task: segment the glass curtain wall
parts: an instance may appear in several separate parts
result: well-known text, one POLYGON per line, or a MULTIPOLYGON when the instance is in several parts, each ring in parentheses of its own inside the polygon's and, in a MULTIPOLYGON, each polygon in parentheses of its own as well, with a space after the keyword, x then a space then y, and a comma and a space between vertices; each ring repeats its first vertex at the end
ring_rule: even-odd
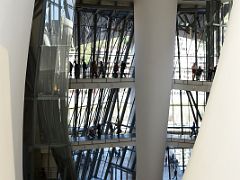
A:
POLYGON ((69 146, 67 126, 68 98, 68 64, 69 52, 72 40, 73 26, 73 15, 74 1, 70 0, 47 0, 43 1, 36 1, 35 4, 32 29, 27 71, 25 99, 24 124, 24 178, 27 179, 76 179, 71 151, 71 146, 69 146))
MULTIPOLYGON (((116 147, 106 142, 114 141, 120 141, 135 137, 135 88, 112 88, 97 89, 70 89, 68 99, 69 103, 68 118, 68 126, 69 138, 72 143, 93 143, 105 142, 107 148, 82 149, 73 151, 75 164, 76 168, 77 178, 82 179, 134 179, 136 158, 135 153, 135 147, 131 146, 116 147)), ((72 68, 68 74, 72 81, 84 82, 83 79, 106 79, 113 79, 114 83, 125 79, 134 77, 134 65, 135 57, 133 32, 134 34, 133 12, 128 10, 106 10, 90 8, 77 8, 75 15, 74 39, 70 54, 69 63, 72 68), (123 69, 123 63, 125 63, 125 67, 123 69)))

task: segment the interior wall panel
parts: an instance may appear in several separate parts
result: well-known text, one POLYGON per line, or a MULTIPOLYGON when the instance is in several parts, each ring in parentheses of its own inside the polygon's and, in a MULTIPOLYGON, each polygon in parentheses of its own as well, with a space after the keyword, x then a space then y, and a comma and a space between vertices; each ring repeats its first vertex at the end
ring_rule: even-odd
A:
MULTIPOLYGON (((25 85, 25 78, 27 61, 29 42, 34 1, 35 0, 25 0, 17 1, 1 0, 0 3, 0 44, 5 47, 8 53, 9 58, 10 76, 10 84, 11 88, 10 93, 11 98, 12 120, 12 126, 13 132, 10 131, 13 135, 14 164, 15 164, 16 179, 21 180, 22 178, 22 138, 23 116, 24 89, 25 85)), ((6 163, 2 159, 0 163, 6 163)), ((5 76, 4 75, 1 70, 1 76, 5 76)), ((4 127, 4 123, 0 125, 4 127)), ((5 68, 2 65, 1 68, 5 68)), ((10 145, 12 142, 9 142, 10 145)))

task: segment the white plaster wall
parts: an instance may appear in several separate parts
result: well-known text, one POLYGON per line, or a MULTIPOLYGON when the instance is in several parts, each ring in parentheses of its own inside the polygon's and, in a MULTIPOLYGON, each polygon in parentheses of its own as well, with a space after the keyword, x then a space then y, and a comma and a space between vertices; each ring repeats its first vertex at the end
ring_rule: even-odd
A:
POLYGON ((167 127, 169 106, 173 65, 174 48, 175 28, 175 23, 177 4, 177 0, 137 0, 134 2, 135 30, 136 54, 136 108, 137 146, 137 180, 158 180, 162 179, 166 135, 167 127))
POLYGON ((8 179, 10 180, 15 179, 14 159, 13 148, 12 124, 11 112, 10 91, 10 80, 9 65, 9 61, 8 57, 7 50, 0 46, 0 67, 2 67, 0 73, 0 86, 1 84, 0 93, 0 143, 1 147, 0 154, 1 163, 0 161, 0 179, 8 179))
POLYGON ((192 155, 183 179, 186 180, 226 180, 239 179, 240 161, 240 104, 240 87, 239 74, 240 60, 239 56, 240 22, 240 0, 235 0, 234 2, 226 37, 222 51, 216 75, 212 85, 210 97, 207 105, 199 135, 195 144, 192 155))
MULTIPOLYGON (((0 44, 5 47, 8 52, 9 57, 10 73, 10 80, 11 92, 10 90, 12 113, 12 132, 10 128, 5 130, 13 133, 13 144, 14 156, 15 176, 17 180, 22 180, 22 140, 23 118, 23 109, 24 95, 25 79, 27 60, 28 51, 30 35, 31 28, 31 24, 34 2, 34 0, 0 0, 0 44)), ((1 77, 5 77, 4 71, 0 70, 1 77)), ((1 123, 1 128, 9 128, 5 127, 5 123, 1 123)), ((0 170, 0 174, 2 173, 1 171, 7 171, 7 167, 0 170)), ((1 158, 0 164, 6 164, 1 158)), ((2 89, 7 84, 1 84, 2 89)), ((0 154, 4 151, 0 147, 0 154)), ((2 122, 2 114, 0 114, 0 118, 2 122)), ((5 179, 8 180, 14 179, 14 174, 11 179, 5 179)), ((1 65, 1 69, 6 68, 1 65)), ((12 144, 12 141, 7 143, 12 144)), ((2 147, 2 143, 0 146, 2 147)))

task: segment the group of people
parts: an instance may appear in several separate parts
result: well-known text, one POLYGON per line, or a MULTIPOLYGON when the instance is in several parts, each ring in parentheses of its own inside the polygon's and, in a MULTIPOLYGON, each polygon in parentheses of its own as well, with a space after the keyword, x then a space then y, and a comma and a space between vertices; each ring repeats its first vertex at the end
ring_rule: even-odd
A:
MULTIPOLYGON (((100 140, 102 133, 102 126, 103 125, 99 124, 95 127, 96 126, 89 127, 87 135, 89 138, 90 139, 95 139, 95 138, 97 134, 97 136, 100 140)), ((110 122, 109 127, 110 134, 111 136, 115 133, 113 132, 116 132, 117 136, 120 137, 121 132, 122 134, 121 125, 117 125, 116 128, 113 128, 112 122, 111 124, 110 122)))
POLYGON ((88 135, 89 139, 94 139, 96 136, 96 134, 99 139, 100 139, 102 134, 102 130, 101 127, 103 127, 99 124, 98 123, 97 127, 90 127, 88 130, 88 135))
MULTIPOLYGON (((98 67, 98 63, 94 60, 90 62, 90 78, 105 78, 106 74, 106 67, 102 61, 99 62, 99 66, 98 67)), ((73 62, 75 63, 69 62, 70 63, 69 67, 70 67, 69 71, 70 77, 72 77, 72 73, 74 68, 74 75, 76 79, 79 79, 80 77, 80 64, 75 61, 73 62)), ((122 61, 120 65, 120 78, 126 77, 125 68, 126 70, 126 61, 122 61)), ((113 76, 114 78, 118 78, 119 74, 119 66, 118 62, 115 62, 113 68, 113 76)), ((88 68, 88 66, 84 60, 82 63, 82 66, 83 78, 85 78, 87 77, 86 73, 88 68)))
POLYGON ((200 65, 199 68, 196 63, 193 63, 192 68, 192 80, 195 80, 196 77, 196 80, 200 80, 201 76, 203 72, 203 70, 200 65))
MULTIPOLYGON (((196 63, 193 63, 192 68, 192 80, 195 80, 195 77, 197 81, 200 80, 201 76, 203 72, 203 70, 201 66, 198 67, 196 63)), ((207 79, 208 81, 212 81, 215 75, 215 74, 217 67, 218 66, 212 67, 214 66, 210 66, 208 69, 207 74, 207 79)))
POLYGON ((72 76, 72 72, 74 68, 74 75, 76 79, 79 79, 80 75, 80 65, 75 61, 73 62, 75 63, 73 63, 69 61, 69 73, 71 78, 72 76))
MULTIPOLYGON (((120 67, 120 78, 123 78, 123 76, 126 77, 126 75, 124 71, 125 71, 126 66, 126 62, 124 61, 122 61, 120 67)), ((114 63, 113 72, 113 76, 114 78, 118 78, 118 76, 119 66, 117 62, 114 63)))

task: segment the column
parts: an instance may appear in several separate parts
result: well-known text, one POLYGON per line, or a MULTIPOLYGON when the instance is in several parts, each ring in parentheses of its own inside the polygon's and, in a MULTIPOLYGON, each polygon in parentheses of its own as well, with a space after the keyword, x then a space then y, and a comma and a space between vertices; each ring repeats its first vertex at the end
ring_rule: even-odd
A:
MULTIPOLYGON (((10 82, 9 96, 11 97, 10 108, 11 114, 11 118, 5 119, 4 118, 2 113, 0 113, 1 128, 7 128, 9 123, 13 126, 8 129, 4 129, 7 130, 11 138, 6 138, 7 143, 8 143, 14 152, 14 162, 12 162, 15 167, 15 176, 17 180, 22 180, 22 150, 23 110, 24 98, 25 78, 27 62, 29 43, 34 0, 25 0, 17 1, 1 0, 0 3, 0 45, 3 46, 8 54, 8 59, 7 64, 9 64, 10 82), (11 122, 5 122, 9 120, 13 121, 11 122)), ((0 76, 3 77, 8 78, 6 73, 2 70, 8 68, 4 66, 0 63, 1 67, 0 76)), ((0 173, 7 171, 5 164, 6 163, 2 158, 0 164, 6 168, 1 168, 0 173)), ((8 86, 2 83, 0 88, 5 88, 8 86)), ((0 178, 1 179, 7 179, 12 180, 14 178, 0 178)), ((9 151, 9 156, 11 156, 11 151, 9 151)), ((5 145, 0 144, 1 148, 5 145)))
POLYGON ((137 180, 147 180, 145 179, 157 180, 162 179, 165 147, 165 142, 166 138, 170 96, 172 75, 173 71, 174 43, 176 19, 177 0, 136 0, 134 3, 136 55, 136 106, 137 120, 136 124, 137 130, 137 180))

